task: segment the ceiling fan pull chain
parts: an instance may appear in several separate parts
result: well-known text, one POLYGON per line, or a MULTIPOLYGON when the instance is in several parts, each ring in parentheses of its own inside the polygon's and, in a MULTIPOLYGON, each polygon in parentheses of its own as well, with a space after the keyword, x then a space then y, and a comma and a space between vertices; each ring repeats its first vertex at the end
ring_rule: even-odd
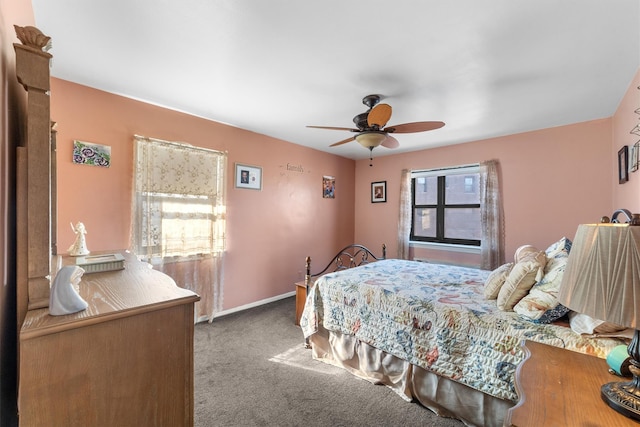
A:
POLYGON ((373 166, 372 161, 373 160, 372 157, 372 152, 374 147, 369 147, 370 151, 370 165, 368 166, 372 167, 373 166))

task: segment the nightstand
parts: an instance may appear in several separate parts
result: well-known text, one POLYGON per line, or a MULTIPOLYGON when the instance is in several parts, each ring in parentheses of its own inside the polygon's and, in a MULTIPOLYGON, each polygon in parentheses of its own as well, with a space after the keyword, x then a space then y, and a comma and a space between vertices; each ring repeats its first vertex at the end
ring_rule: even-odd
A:
MULTIPOLYGON (((307 289, 308 289, 306 281, 295 282, 296 290, 296 304, 295 325, 299 326, 302 313, 304 308, 307 295, 307 289)), ((310 280, 308 287, 312 287, 314 283, 314 280, 310 280)))
POLYGON ((638 426, 639 424, 610 408, 600 397, 600 388, 604 383, 623 380, 622 378, 609 373, 606 360, 593 356, 530 341, 525 341, 523 345, 527 357, 516 369, 516 387, 520 400, 514 407, 509 410, 504 422, 505 426, 529 427, 560 426, 638 426))

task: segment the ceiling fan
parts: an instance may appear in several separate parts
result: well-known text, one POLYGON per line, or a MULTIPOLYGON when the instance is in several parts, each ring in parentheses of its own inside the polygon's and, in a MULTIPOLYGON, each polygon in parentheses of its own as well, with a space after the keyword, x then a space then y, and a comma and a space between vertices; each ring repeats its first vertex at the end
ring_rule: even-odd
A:
POLYGON ((306 126, 309 128, 350 131, 357 134, 346 139, 330 145, 331 147, 341 145, 350 142, 354 140, 370 150, 380 145, 389 148, 395 148, 399 146, 398 140, 389 134, 395 133, 413 133, 434 130, 443 127, 446 123, 439 121, 428 121, 407 123, 389 126, 385 127, 392 114, 392 109, 390 105, 386 104, 380 104, 381 97, 378 95, 368 95, 363 98, 362 103, 370 108, 365 112, 357 115, 352 119, 357 129, 351 128, 319 126, 306 126))

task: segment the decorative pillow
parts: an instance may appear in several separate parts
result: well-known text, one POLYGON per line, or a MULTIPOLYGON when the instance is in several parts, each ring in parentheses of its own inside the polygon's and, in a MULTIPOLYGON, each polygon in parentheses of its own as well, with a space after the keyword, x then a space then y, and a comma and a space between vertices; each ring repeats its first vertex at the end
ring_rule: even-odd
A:
POLYGON ((570 310, 566 307, 558 302, 557 297, 558 289, 553 287, 553 284, 540 285, 536 284, 529 292, 529 294, 522 298, 513 308, 514 311, 527 319, 537 323, 545 324, 554 322, 567 314, 570 310))
POLYGON ((558 320, 562 318, 569 313, 571 310, 563 305, 559 303, 554 307, 550 308, 543 312, 541 316, 537 319, 532 320, 533 323, 544 324, 549 324, 558 320))
POLYGON ((524 245, 520 247, 515 251, 514 255, 514 259, 515 263, 517 263, 527 256, 533 253, 534 254, 538 253, 539 251, 537 248, 531 245, 524 245))
POLYGON ((527 250, 528 253, 520 257, 519 261, 515 264, 500 290, 497 299, 497 305, 500 310, 507 311, 512 311, 514 306, 525 296, 536 282, 542 278, 546 261, 545 251, 534 252, 527 250))
POLYGON ((484 292, 485 298, 491 300, 496 299, 500 290, 513 267, 515 263, 511 262, 502 265, 491 272, 485 282, 484 287, 484 292))
POLYGON ((570 310, 558 302, 557 297, 568 258, 568 254, 571 247, 571 241, 564 237, 551 245, 545 252, 547 260, 544 270, 544 275, 542 279, 532 287, 528 294, 524 297, 514 306, 513 310, 522 316, 536 323, 550 323, 557 320, 567 314, 570 310))
POLYGON ((549 246, 545 251, 545 254, 547 258, 547 264, 545 267, 545 275, 553 266, 552 260, 560 259, 564 259, 565 261, 568 256, 571 249, 572 243, 568 238, 564 237, 558 241, 549 246))

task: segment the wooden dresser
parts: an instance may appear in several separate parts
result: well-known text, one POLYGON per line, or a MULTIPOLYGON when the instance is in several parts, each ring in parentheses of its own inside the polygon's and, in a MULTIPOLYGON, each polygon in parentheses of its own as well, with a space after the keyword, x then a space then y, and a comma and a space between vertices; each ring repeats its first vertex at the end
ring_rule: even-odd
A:
POLYGON ((639 424, 610 408, 600 397, 601 385, 608 382, 625 380, 609 373, 606 360, 600 358, 526 340, 524 347, 527 357, 519 366, 516 372, 516 387, 520 399, 517 405, 509 409, 504 426, 531 427, 557 427, 561 426, 602 427, 638 426, 639 424))
POLYGON ((80 295, 89 304, 86 310, 70 315, 50 316, 47 308, 28 311, 20 333, 19 393, 18 400, 20 426, 193 426, 193 353, 194 303, 200 298, 191 291, 177 287, 169 277, 128 255, 122 271, 85 274, 80 283, 80 295))

